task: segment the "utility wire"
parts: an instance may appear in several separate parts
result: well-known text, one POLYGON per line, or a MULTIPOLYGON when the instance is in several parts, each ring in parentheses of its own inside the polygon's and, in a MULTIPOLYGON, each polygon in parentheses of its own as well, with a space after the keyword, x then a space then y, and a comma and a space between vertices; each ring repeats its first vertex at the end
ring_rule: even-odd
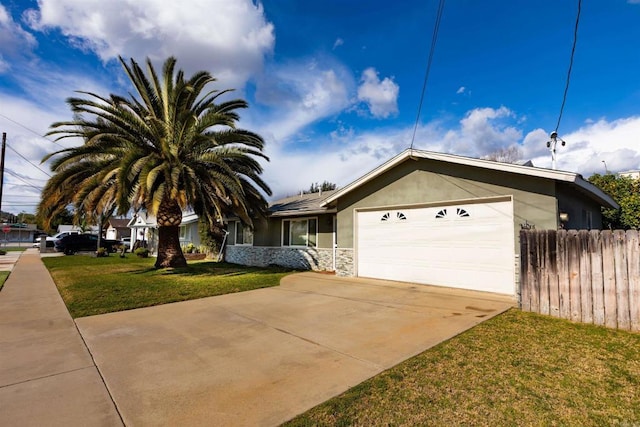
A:
POLYGON ((582 0, 578 0, 578 5, 576 18, 574 30, 574 35, 572 48, 570 56, 570 60, 566 79, 566 83, 565 87, 558 119, 555 129, 557 134, 561 121, 569 87, 572 69, 577 42, 578 36, 578 32, 581 10, 581 6, 582 0))
POLYGON ((46 175, 50 177, 51 177, 51 175, 43 169, 41 168, 37 165, 32 162, 27 158, 9 145, 5 145, 20 157, 39 170, 46 175))
POLYGON ((42 187, 38 187, 30 183, 21 177, 17 174, 7 169, 5 169, 5 171, 15 178, 23 182, 30 187, 31 187, 39 191, 42 191, 42 187))
POLYGON ((413 149, 413 147, 418 126, 427 86, 428 79, 432 63, 439 30, 442 15, 444 10, 445 0, 440 0, 439 2, 432 38, 423 84, 421 95, 417 112, 416 122, 415 123, 411 140, 410 149, 413 149))
POLYGON ((61 147, 62 148, 66 148, 65 146, 59 143, 44 136, 23 124, 1 113, 0 112, 0 117, 2 117, 11 122, 17 125, 30 132, 39 137, 55 144, 61 147))

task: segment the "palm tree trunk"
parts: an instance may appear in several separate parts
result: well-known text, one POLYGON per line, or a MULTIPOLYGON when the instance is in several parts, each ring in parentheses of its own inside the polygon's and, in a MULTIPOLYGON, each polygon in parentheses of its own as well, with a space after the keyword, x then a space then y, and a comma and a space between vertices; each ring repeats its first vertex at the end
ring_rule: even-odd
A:
POLYGON ((182 218, 182 211, 176 201, 171 199, 165 198, 159 207, 157 215, 158 235, 158 244, 157 259, 155 264, 155 268, 168 268, 185 267, 187 263, 181 248, 179 238, 179 228, 182 218))

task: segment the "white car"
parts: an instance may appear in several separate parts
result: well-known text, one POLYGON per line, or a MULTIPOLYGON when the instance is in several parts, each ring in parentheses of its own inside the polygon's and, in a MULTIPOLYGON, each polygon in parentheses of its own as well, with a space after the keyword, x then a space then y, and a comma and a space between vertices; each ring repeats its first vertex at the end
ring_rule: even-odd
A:
MULTIPOLYGON (((64 232, 60 232, 53 236, 46 236, 46 242, 52 242, 46 245, 53 248, 53 242, 64 237, 68 235, 75 234, 81 234, 81 232, 79 231, 66 231, 64 232)), ((33 243, 33 247, 40 247, 41 237, 37 237, 33 243)))

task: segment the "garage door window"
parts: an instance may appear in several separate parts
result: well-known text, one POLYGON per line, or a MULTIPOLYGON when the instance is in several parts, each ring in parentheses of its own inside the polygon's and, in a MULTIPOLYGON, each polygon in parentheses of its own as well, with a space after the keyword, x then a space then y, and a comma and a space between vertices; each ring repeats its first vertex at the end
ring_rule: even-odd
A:
POLYGON ((317 218, 310 218, 306 219, 301 219, 283 220, 283 234, 282 238, 283 246, 312 247, 316 247, 317 241, 317 218))
POLYGON ((452 208, 445 208, 437 212, 435 216, 436 219, 449 218, 453 217, 456 218, 463 218, 470 217, 470 214, 465 209, 461 208, 455 208, 455 210, 452 208))

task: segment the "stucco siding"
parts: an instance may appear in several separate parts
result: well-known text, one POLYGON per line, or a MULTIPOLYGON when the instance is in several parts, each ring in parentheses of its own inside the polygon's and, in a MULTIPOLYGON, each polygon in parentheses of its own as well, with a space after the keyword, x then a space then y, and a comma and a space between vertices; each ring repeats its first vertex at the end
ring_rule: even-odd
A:
POLYGON ((338 231, 338 248, 353 248, 354 209, 363 208, 418 204, 425 204, 501 196, 512 196, 514 204, 514 232, 517 237, 522 224, 531 224, 537 229, 556 229, 558 225, 558 213, 555 195, 555 185, 552 181, 533 177, 527 177, 496 171, 423 159, 406 161, 338 200, 338 231))
POLYGON ((565 185, 557 184, 557 191, 559 212, 568 214, 569 220, 564 225, 564 229, 602 229, 602 215, 600 205, 594 201, 587 199, 575 190, 565 185), (589 221, 589 215, 592 220, 589 221))

